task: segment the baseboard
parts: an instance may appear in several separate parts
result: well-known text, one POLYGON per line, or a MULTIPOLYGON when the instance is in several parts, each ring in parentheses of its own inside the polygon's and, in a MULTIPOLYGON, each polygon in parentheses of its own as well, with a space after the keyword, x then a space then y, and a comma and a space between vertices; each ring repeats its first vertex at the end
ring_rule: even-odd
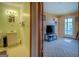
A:
POLYGON ((75 39, 77 38, 69 37, 62 37, 64 38, 75 39))

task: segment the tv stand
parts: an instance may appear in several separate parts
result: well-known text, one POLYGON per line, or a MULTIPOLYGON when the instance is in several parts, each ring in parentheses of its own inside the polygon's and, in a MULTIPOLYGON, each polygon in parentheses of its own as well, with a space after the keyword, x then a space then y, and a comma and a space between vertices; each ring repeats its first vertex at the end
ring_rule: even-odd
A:
POLYGON ((57 37, 56 33, 52 34, 46 34, 45 33, 44 40, 49 42, 50 41, 56 40, 57 38, 57 37))

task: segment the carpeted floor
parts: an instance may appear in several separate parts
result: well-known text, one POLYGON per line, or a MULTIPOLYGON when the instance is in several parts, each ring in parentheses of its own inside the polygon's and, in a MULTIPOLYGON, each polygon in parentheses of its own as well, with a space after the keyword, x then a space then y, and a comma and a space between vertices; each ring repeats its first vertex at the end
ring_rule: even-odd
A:
POLYGON ((49 42, 45 41, 44 42, 43 46, 44 45, 43 47, 44 57, 78 57, 78 41, 73 39, 63 38, 62 38, 52 41, 49 42))

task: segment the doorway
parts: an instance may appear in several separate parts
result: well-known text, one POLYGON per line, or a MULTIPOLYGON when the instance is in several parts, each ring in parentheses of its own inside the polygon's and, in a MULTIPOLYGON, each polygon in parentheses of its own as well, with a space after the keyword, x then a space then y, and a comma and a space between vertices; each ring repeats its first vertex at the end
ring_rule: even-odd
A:
POLYGON ((76 40, 76 35, 78 30, 77 26, 79 24, 75 21, 79 20, 77 19, 78 15, 77 11, 78 13, 78 3, 72 2, 74 3, 70 2, 72 3, 67 2, 69 3, 63 2, 44 2, 43 5, 43 22, 42 20, 43 24, 43 40, 42 38, 43 44, 43 56, 46 57, 75 57, 73 56, 77 57, 78 55, 78 40, 76 40), (72 4, 76 9, 77 10, 73 10, 72 8, 72 4), (72 12, 69 12, 70 9, 72 12), (65 35, 68 34, 70 35, 65 35), (74 49, 74 53, 73 51, 74 49), (71 7, 68 7, 69 6, 71 7))
POLYGON ((7 51, 8 57, 24 57, 22 56, 27 57, 25 56, 29 57, 30 55, 30 2, 0 2, 0 8, 1 6, 0 13, 1 13, 0 18, 1 18, 0 23, 0 51, 1 49, 0 53, 2 50, 2 53, 5 49, 6 53, 7 51), (6 48, 3 47, 8 47, 6 48))

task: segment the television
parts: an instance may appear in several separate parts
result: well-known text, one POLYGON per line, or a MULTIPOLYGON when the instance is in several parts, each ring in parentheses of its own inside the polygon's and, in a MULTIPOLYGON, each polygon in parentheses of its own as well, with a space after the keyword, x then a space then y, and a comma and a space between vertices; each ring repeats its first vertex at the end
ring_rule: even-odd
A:
POLYGON ((55 33, 55 26, 53 25, 47 25, 46 28, 46 32, 47 34, 51 34, 55 33))

